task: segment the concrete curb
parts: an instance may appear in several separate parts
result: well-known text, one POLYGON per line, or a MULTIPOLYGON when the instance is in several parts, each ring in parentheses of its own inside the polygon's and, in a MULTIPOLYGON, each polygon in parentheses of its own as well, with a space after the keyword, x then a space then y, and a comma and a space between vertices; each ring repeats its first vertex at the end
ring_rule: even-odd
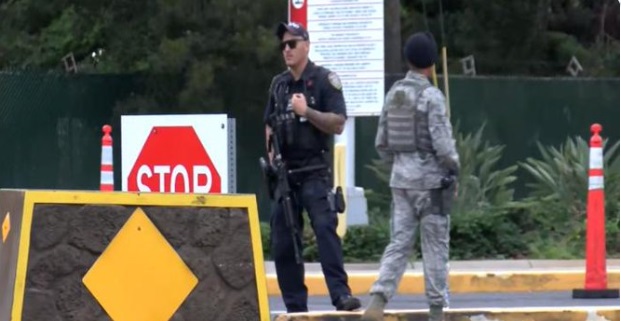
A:
MULTIPOLYGON (((481 293, 490 292, 503 293, 565 291, 570 291, 574 289, 580 289, 584 288, 585 272, 578 270, 533 270, 523 271, 492 271, 488 272, 478 271, 452 271, 449 276, 451 293, 481 293)), ((354 295, 367 295, 372 284, 377 278, 377 272, 348 272, 350 287, 354 295)), ((397 292, 401 294, 424 294, 424 278, 422 272, 405 272, 397 292)), ((328 292, 323 273, 306 273, 305 282, 307 286, 309 295, 326 296, 328 292)), ((281 296, 275 273, 268 273, 267 278, 267 289, 270 296, 281 296)), ((608 288, 618 289, 620 280, 618 270, 607 269, 608 288)))
MULTIPOLYGON (((539 321, 582 321, 586 320, 609 321, 620 321, 620 309, 617 305, 607 307, 571 307, 561 308, 553 307, 531 308, 494 308, 472 309, 446 309, 445 321, 486 321, 490 320, 499 321, 514 321, 518 320, 539 321)), ((274 321, 351 321, 355 320, 359 321, 362 312, 311 312, 307 313, 298 313, 275 316, 274 321)), ((427 310, 386 310, 384 317, 384 321, 427 321, 427 310)))
MULTIPOLYGON (((547 270, 570 270, 585 271, 586 263, 585 259, 567 260, 541 260, 523 259, 521 260, 453 260, 449 262, 451 271, 475 271, 479 272, 496 271, 500 271, 547 270)), ((380 266, 380 262, 367 262, 365 263, 344 263, 345 269, 348 273, 353 272, 375 272, 379 270, 380 266)), ((322 270, 320 262, 304 262, 305 272, 316 273, 321 273, 322 270)), ((418 260, 408 262, 407 272, 423 271, 423 262, 418 260)), ((617 270, 620 269, 621 261, 617 258, 607 258, 606 263, 607 269, 617 270)), ((264 263, 266 273, 275 273, 275 266, 273 261, 267 260, 264 263)))

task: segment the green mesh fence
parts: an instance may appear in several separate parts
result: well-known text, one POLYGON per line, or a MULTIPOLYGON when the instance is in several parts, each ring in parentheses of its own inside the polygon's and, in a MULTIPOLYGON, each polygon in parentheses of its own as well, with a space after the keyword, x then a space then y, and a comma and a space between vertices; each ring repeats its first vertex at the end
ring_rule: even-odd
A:
POLYGON ((98 189, 101 146, 101 125, 112 121, 112 111, 117 101, 123 99, 136 87, 134 76, 75 75, 52 73, 18 72, 2 72, 0 76, 0 134, 3 153, 0 159, 0 185, 4 188, 98 189))
MULTIPOLYGON (((6 188, 99 189, 99 180, 101 125, 108 123, 113 124, 115 174, 116 188, 120 190, 120 122, 114 110, 118 103, 142 87, 140 77, 129 75, 94 75, 23 72, 0 72, 0 133, 2 148, 0 160, 0 187, 6 188)), ((616 141, 619 137, 619 79, 556 79, 497 77, 450 77, 451 106, 453 122, 459 121, 463 131, 475 131, 483 120, 488 124, 485 136, 493 142, 507 145, 502 163, 507 165, 537 154, 535 143, 538 139, 547 144, 559 144, 569 135, 589 136, 589 127, 592 122, 600 122, 604 128, 604 136, 616 141)), ((263 126, 261 119, 267 83, 264 89, 250 79, 228 79, 224 74, 221 80, 228 83, 222 96, 226 107, 222 110, 210 110, 205 112, 224 112, 237 119, 237 153, 238 193, 257 193, 262 219, 268 217, 268 204, 259 173, 257 160, 264 152, 263 126), (241 87, 243 91, 252 93, 240 95, 241 87)), ((363 117, 356 120, 356 185, 372 189, 379 184, 364 166, 377 156, 372 148, 377 122, 376 117, 363 117)), ((386 87, 400 77, 396 75, 387 77, 386 87)), ((438 81, 443 84, 441 76, 438 81)))

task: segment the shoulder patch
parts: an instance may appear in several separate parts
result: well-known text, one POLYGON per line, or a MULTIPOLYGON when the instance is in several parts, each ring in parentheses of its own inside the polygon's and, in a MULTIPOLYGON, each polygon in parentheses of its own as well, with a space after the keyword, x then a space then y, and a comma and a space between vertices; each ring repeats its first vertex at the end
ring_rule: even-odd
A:
POLYGON ((328 80, 329 82, 335 89, 340 90, 342 89, 342 85, 340 79, 336 73, 334 72, 330 72, 328 75, 328 80))

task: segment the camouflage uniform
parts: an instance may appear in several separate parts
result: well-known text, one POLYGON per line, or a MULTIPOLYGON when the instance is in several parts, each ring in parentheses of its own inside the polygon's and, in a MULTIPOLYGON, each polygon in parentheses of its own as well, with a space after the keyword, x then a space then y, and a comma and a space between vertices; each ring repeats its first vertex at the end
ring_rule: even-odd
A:
MULTIPOLYGON (((375 144, 377 151, 384 161, 392 165, 390 184, 393 200, 391 218, 391 240, 382 257, 379 278, 370 289, 372 294, 382 294, 387 301, 394 295, 406 267, 413 245, 417 227, 420 227, 422 252, 425 281, 425 292, 430 306, 448 306, 448 269, 450 218, 449 213, 455 185, 440 191, 442 179, 448 176, 449 171, 455 173, 459 170, 459 159, 452 136, 452 128, 446 113, 444 94, 438 89, 431 86, 425 75, 410 70, 404 79, 410 81, 410 86, 402 86, 406 92, 406 96, 415 96, 423 90, 418 99, 416 110, 422 117, 417 118, 417 128, 416 138, 419 151, 394 153, 387 150, 386 107, 381 113, 375 144)), ((395 94, 395 85, 387 94, 385 105, 392 104, 395 94)))

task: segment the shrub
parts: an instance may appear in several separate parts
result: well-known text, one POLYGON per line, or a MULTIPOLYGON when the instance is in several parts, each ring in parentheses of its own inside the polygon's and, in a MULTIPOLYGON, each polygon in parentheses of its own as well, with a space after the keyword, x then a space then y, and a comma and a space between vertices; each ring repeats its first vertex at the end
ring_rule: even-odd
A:
POLYGON ((499 206, 503 206, 513 201, 514 189, 509 186, 518 178, 514 174, 518 167, 515 165, 500 169, 497 168, 505 146, 501 145, 492 145, 487 141, 483 141, 483 132, 486 124, 482 124, 474 134, 465 135, 458 130, 459 126, 454 127, 457 134, 456 141, 456 146, 460 159, 461 167, 459 181, 459 189, 454 211, 456 215, 484 210, 499 206))
POLYGON ((523 210, 516 206, 515 208, 503 207, 492 208, 485 211, 477 211, 462 213, 452 216, 451 229, 450 256, 452 260, 491 259, 517 259, 526 257, 528 253, 528 241, 524 238, 522 229, 519 224, 523 210))
POLYGON ((520 208, 513 202, 514 190, 511 185, 518 178, 514 175, 518 167, 514 165, 499 169, 499 165, 505 145, 493 145, 482 138, 485 126, 483 123, 475 133, 464 134, 459 131, 459 125, 455 126, 456 138, 456 146, 460 159, 461 166, 458 189, 458 195, 452 215, 451 234, 451 259, 515 258, 526 255, 527 249, 527 242, 521 237, 520 214, 520 208))
MULTIPOLYGON (((303 215, 304 221, 304 227, 302 235, 303 244, 302 253, 304 259, 308 262, 316 261, 318 257, 318 250, 316 244, 316 240, 306 213, 304 211, 303 215)), ((271 230, 269 223, 265 222, 260 222, 262 242, 264 260, 272 260, 271 253, 270 255, 271 250, 270 246, 271 242, 270 230, 271 230)))
MULTIPOLYGON (((451 259, 460 259, 514 257, 522 256, 527 250, 526 241, 520 237, 521 231, 518 224, 520 217, 509 210, 513 200, 514 189, 510 186, 517 178, 514 174, 518 168, 516 164, 505 168, 497 169, 505 146, 499 145, 492 145, 483 139, 484 124, 473 134, 464 134, 459 132, 459 126, 455 126, 456 138, 456 147, 460 156, 461 169, 458 180, 459 191, 451 216, 451 259)), ((371 164, 366 166, 375 176, 378 180, 388 186, 391 169, 377 158, 371 164)), ((388 188, 377 191, 368 191, 369 203, 374 202, 380 206, 384 213, 389 213, 390 196, 388 188)))
POLYGON ((379 208, 377 214, 387 219, 390 217, 388 209, 391 202, 391 194, 389 184, 391 171, 389 165, 379 159, 373 159, 370 164, 365 165, 365 168, 372 172, 373 176, 381 183, 379 188, 377 190, 369 189, 365 189, 365 195, 368 204, 368 208, 379 208))
POLYGON ((368 212, 369 224, 364 226, 354 226, 348 228, 343 241, 343 246, 344 260, 347 262, 377 262, 380 260, 384 250, 390 240, 390 221, 386 218, 386 214, 381 213, 381 208, 373 208, 368 212))
MULTIPOLYGON (((483 139, 484 124, 474 134, 463 134, 456 129, 456 143, 462 167, 459 179, 459 192, 451 218, 451 259, 496 259, 519 258, 572 259, 584 258, 585 218, 589 148, 587 142, 579 137, 569 138, 559 147, 538 145, 541 159, 530 158, 513 166, 498 169, 504 146, 491 144, 483 139), (515 201, 511 184, 517 180, 516 171, 521 167, 529 176, 530 180, 526 186, 530 189, 529 197, 515 201)), ((390 211, 389 168, 377 159, 366 166, 384 186, 376 191, 367 191, 368 203, 374 205, 369 212, 369 225, 350 227, 343 241, 345 262, 378 262, 390 238, 390 211)), ((619 141, 611 146, 604 142, 607 250, 610 257, 619 257, 619 141)), ((315 238, 305 214, 304 246, 304 257, 307 262, 319 260, 315 238)), ((269 225, 261 223, 265 258, 269 260, 269 225)), ((411 258, 420 259, 420 251, 415 250, 411 258)), ((419 248, 417 241, 415 249, 419 248)))
MULTIPOLYGON (((385 247, 389 241, 389 222, 382 217, 378 208, 373 208, 369 213, 369 225, 349 227, 343 241, 343 253, 345 262, 358 262, 379 261, 385 247)), ((306 262, 314 262, 319 261, 319 255, 316 240, 306 213, 304 213, 305 224, 303 234, 303 257, 306 262)), ((269 244, 270 244, 270 227, 268 223, 261 222, 261 232, 264 260, 271 260, 269 244)))
MULTIPOLYGON (((529 219, 532 226, 537 229, 532 231, 534 241, 531 245, 531 251, 534 257, 558 258, 583 257, 584 253, 587 188, 588 184, 589 154, 590 150, 587 141, 580 137, 568 138, 560 147, 537 145, 542 159, 530 158, 518 164, 530 175, 531 180, 527 185, 530 189, 529 195, 523 201, 529 209, 529 219), (561 251, 551 251, 550 248, 561 251)), ((619 145, 618 141, 607 149, 609 143, 606 139, 603 143, 604 151, 605 198, 607 234, 607 248, 609 253, 619 253, 619 145)))
POLYGON ((270 250, 270 227, 269 223, 265 222, 260 222, 260 227, 262 243, 262 247, 264 260, 271 260, 270 250))

